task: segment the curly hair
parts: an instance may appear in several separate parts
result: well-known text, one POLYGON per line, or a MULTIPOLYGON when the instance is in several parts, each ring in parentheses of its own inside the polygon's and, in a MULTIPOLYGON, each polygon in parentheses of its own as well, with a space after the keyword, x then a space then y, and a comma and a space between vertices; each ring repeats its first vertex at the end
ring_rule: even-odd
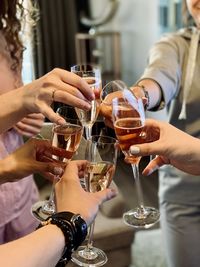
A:
POLYGON ((30 8, 26 9, 24 6, 24 0, 0 0, 0 30, 2 33, 6 41, 7 45, 7 49, 9 52, 12 61, 11 70, 16 71, 21 63, 23 52, 25 48, 23 45, 22 41, 20 38, 20 32, 22 29, 22 22, 28 21, 30 22, 31 20, 32 26, 36 20, 37 16, 37 9, 32 6, 30 0, 30 8))

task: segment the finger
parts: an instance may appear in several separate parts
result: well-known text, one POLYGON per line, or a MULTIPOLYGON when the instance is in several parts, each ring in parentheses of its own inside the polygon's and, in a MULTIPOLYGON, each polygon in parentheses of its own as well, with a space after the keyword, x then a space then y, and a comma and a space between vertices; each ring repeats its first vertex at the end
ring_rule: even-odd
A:
POLYGON ((39 120, 44 120, 44 118, 45 118, 43 114, 39 113, 32 113, 28 115, 24 118, 29 118, 39 120))
POLYGON ((15 127, 20 134, 25 135, 31 137, 29 136, 37 135, 40 131, 43 123, 39 126, 40 125, 34 126, 30 125, 23 122, 19 122, 15 127))
POLYGON ((72 160, 74 161, 70 161, 67 165, 64 172, 63 176, 68 179, 75 179, 73 180, 77 179, 78 176, 79 178, 79 173, 80 171, 85 169, 87 164, 87 161, 85 160, 72 160))
POLYGON ((59 76, 61 77, 62 81, 75 87, 79 89, 82 94, 90 101, 95 99, 94 93, 93 92, 90 88, 86 81, 77 75, 71 72, 66 71, 61 69, 58 70, 60 75, 59 76))
MULTIPOLYGON (((21 122, 21 123, 23 123, 25 125, 31 126, 37 128, 41 128, 44 122, 44 117, 42 114, 42 118, 38 118, 28 117, 28 116, 22 119, 21 122)), ((16 124, 20 124, 20 122, 18 123, 16 124)), ((38 115, 40 115, 39 113, 38 115)))
POLYGON ((57 124, 62 125, 66 123, 65 119, 53 111, 53 109, 47 105, 43 103, 39 106, 39 108, 40 112, 52 122, 57 124))
POLYGON ((72 106, 82 109, 86 110, 90 110, 91 106, 91 104, 87 101, 77 97, 71 94, 61 90, 56 90, 56 92, 54 94, 54 99, 55 101, 64 103, 69 105, 72 106))
POLYGON ((42 176, 43 177, 49 181, 53 183, 55 175, 51 173, 47 172, 42 172, 40 173, 42 176))
POLYGON ((16 124, 13 128, 21 135, 23 136, 30 137, 34 136, 34 134, 32 134, 32 133, 20 130, 18 126, 17 128, 16 124))
POLYGON ((107 118, 107 116, 110 120, 111 119, 112 113, 112 106, 111 105, 107 105, 103 103, 101 103, 100 108, 100 113, 107 118))
POLYGON ((150 161, 150 162, 145 168, 142 173, 142 174, 147 176, 150 175, 157 170, 162 166, 166 164, 166 163, 163 159, 162 157, 158 156, 157 157, 150 161))
POLYGON ((112 120, 107 119, 109 118, 104 118, 104 122, 106 126, 112 129, 114 128, 114 126, 112 120))
POLYGON ((53 162, 54 163, 48 162, 40 162, 36 161, 32 163, 32 168, 34 171, 35 172, 39 172, 43 173, 48 172, 54 174, 52 175, 61 176, 63 173, 63 168, 53 162))
MULTIPOLYGON (((87 102, 88 102, 92 101, 86 97, 85 96, 78 88, 72 85, 64 83, 65 82, 59 81, 61 82, 57 82, 57 88, 62 91, 69 94, 70 95, 72 95, 87 102)), ((91 88, 90 91, 92 91, 91 88)))

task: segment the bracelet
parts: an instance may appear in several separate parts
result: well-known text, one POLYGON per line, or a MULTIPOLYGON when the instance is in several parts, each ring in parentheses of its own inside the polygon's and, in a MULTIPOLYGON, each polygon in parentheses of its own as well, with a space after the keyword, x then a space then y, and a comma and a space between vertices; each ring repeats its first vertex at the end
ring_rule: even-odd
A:
POLYGON ((65 238, 65 246, 62 257, 61 258, 57 264, 56 267, 64 267, 69 260, 71 259, 71 255, 74 250, 76 250, 85 239, 87 235, 87 225, 85 221, 82 218, 80 214, 74 214, 70 212, 58 212, 60 213, 55 213, 47 218, 46 220, 41 222, 37 229, 49 224, 53 224, 59 227, 63 233, 65 238))
POLYGON ((149 106, 150 99, 149 94, 144 85, 141 85, 137 84, 134 86, 139 87, 142 89, 142 90, 144 94, 144 97, 146 100, 147 101, 145 105, 145 109, 147 109, 149 106))

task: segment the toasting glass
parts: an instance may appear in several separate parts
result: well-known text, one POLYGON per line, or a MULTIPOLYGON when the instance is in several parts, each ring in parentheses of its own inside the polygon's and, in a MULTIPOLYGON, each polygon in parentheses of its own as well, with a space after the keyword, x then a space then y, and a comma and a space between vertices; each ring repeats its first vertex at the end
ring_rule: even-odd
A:
POLYGON ((130 225, 137 228, 148 228, 152 226, 158 222, 160 215, 159 211, 153 207, 148 207, 144 206, 143 195, 139 175, 139 164, 141 157, 136 156, 131 154, 129 148, 133 145, 145 142, 145 134, 144 130, 145 120, 145 113, 143 104, 142 99, 136 99, 132 92, 128 89, 125 88, 120 96, 112 99, 112 114, 114 125, 115 132, 121 149, 125 156, 125 161, 130 164, 131 164, 135 181, 136 188, 138 197, 138 206, 135 208, 124 213, 123 218, 126 224, 130 225))
POLYGON ((92 127, 98 116, 100 108, 100 101, 99 97, 102 87, 101 75, 101 71, 99 67, 92 64, 81 64, 79 65, 75 65, 71 67, 71 72, 72 72, 78 75, 84 79, 89 85, 91 89, 91 90, 95 92, 96 99, 92 101, 91 102, 91 110, 87 111, 77 108, 76 109, 77 114, 85 130, 86 137, 87 141, 91 136, 92 127))
MULTIPOLYGON (((101 136, 97 135, 95 136, 91 136, 87 143, 86 150, 86 159, 89 161, 86 172, 85 177, 86 190, 90 192, 95 192, 103 190, 110 186, 115 170, 116 166, 117 154, 116 139, 108 136, 101 136)), ((91 267, 96 266, 100 266, 104 265, 107 261, 107 257, 105 253, 100 249, 93 246, 93 240, 94 222, 90 225, 90 229, 87 244, 86 246, 80 246, 72 255, 72 261, 81 266, 89 266, 91 267)))
MULTIPOLYGON (((53 156, 53 160, 63 162, 65 165, 71 159, 78 148, 79 145, 81 140, 83 130, 83 126, 79 125, 78 120, 70 118, 70 122, 66 122, 66 124, 62 125, 58 125, 54 124, 53 126, 52 135, 52 145, 56 147, 60 148, 60 155, 58 156, 53 156)), ((54 191, 55 185, 57 181, 58 181, 60 177, 59 176, 55 176, 53 182, 52 188, 49 199, 45 201, 40 201, 34 204, 32 208, 32 213, 37 219, 41 220, 45 220, 47 217, 55 212, 54 191)), ((57 110, 57 114, 58 113, 67 120, 65 116, 66 109, 69 109, 66 107, 62 107, 57 110)))

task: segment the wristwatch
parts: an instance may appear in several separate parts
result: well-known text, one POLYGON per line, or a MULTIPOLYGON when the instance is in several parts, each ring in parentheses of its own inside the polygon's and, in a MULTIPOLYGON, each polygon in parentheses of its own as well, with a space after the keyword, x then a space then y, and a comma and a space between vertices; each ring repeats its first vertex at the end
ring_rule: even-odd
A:
POLYGON ((146 101, 145 105, 145 109, 147 109, 149 105, 150 99, 149 95, 148 90, 147 91, 144 85, 137 84, 134 86, 140 87, 142 90, 144 94, 144 95, 143 99, 144 97, 146 101))

